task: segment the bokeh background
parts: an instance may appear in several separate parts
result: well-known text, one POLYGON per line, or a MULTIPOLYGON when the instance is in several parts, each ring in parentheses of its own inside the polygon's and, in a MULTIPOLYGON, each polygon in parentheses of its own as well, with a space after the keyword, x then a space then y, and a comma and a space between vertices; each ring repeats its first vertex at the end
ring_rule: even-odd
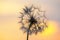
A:
POLYGON ((19 20, 18 16, 19 18, 19 12, 23 9, 21 8, 25 8, 23 7, 27 5, 28 6, 29 6, 33 4, 35 6, 41 8, 41 9, 46 11, 46 15, 49 20, 48 19, 47 25, 48 23, 48 28, 43 31, 42 33, 38 33, 37 35, 34 34, 29 36, 29 40, 60 40, 60 0, 0 0, 0 40, 26 40, 26 33, 23 33, 22 30, 18 29, 20 28, 20 24, 19 23, 18 24, 19 20))

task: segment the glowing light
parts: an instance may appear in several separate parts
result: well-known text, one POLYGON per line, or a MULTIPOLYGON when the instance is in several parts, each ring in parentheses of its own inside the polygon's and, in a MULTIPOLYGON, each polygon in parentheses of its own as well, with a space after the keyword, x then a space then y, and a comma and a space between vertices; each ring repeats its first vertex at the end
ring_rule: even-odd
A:
POLYGON ((53 35, 57 30, 57 23, 53 21, 48 21, 47 24, 48 24, 48 28, 47 28, 40 34, 38 35, 41 36, 45 37, 48 36, 53 35))

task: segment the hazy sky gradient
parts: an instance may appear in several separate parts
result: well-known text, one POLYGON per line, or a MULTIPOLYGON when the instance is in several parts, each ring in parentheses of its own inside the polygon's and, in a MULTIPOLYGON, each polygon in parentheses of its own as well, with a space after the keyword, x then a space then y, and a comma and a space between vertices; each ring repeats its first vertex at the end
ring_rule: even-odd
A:
POLYGON ((35 6, 40 8, 41 6, 41 9, 46 11, 46 15, 49 20, 48 19, 48 24, 49 28, 44 31, 45 32, 41 34, 41 33, 37 35, 31 35, 29 39, 32 40, 60 40, 60 30, 59 32, 60 28, 60 0, 0 0, 0 40, 26 40, 26 34, 24 34, 20 29, 19 31, 20 25, 18 22, 19 20, 18 16, 19 18, 19 11, 23 10, 21 9, 25 7, 23 6, 27 6, 25 5, 29 6, 33 4, 35 6))

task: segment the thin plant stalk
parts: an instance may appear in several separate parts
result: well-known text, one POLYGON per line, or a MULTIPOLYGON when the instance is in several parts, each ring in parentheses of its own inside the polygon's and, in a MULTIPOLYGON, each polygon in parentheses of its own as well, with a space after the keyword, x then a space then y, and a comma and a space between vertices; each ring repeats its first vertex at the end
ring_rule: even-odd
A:
POLYGON ((27 31, 27 40, 29 39, 29 31, 32 25, 32 24, 31 22, 27 31))

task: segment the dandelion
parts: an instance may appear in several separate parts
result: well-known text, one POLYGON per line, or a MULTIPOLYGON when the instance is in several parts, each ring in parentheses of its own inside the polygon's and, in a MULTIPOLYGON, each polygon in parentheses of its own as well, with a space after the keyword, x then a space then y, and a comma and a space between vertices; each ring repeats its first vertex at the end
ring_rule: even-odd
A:
POLYGON ((34 33, 35 34, 39 33, 37 32, 41 32, 45 29, 44 28, 48 27, 47 26, 46 22, 47 18, 45 15, 45 11, 41 11, 40 9, 35 7, 32 5, 31 7, 27 7, 27 6, 24 8, 23 9, 24 12, 22 14, 20 11, 20 17, 19 18, 21 19, 19 23, 23 24, 21 25, 23 26, 19 29, 22 29, 24 32, 25 34, 27 31, 27 40, 28 40, 29 36, 30 35, 34 33), (41 13, 42 12, 44 13, 41 13))

